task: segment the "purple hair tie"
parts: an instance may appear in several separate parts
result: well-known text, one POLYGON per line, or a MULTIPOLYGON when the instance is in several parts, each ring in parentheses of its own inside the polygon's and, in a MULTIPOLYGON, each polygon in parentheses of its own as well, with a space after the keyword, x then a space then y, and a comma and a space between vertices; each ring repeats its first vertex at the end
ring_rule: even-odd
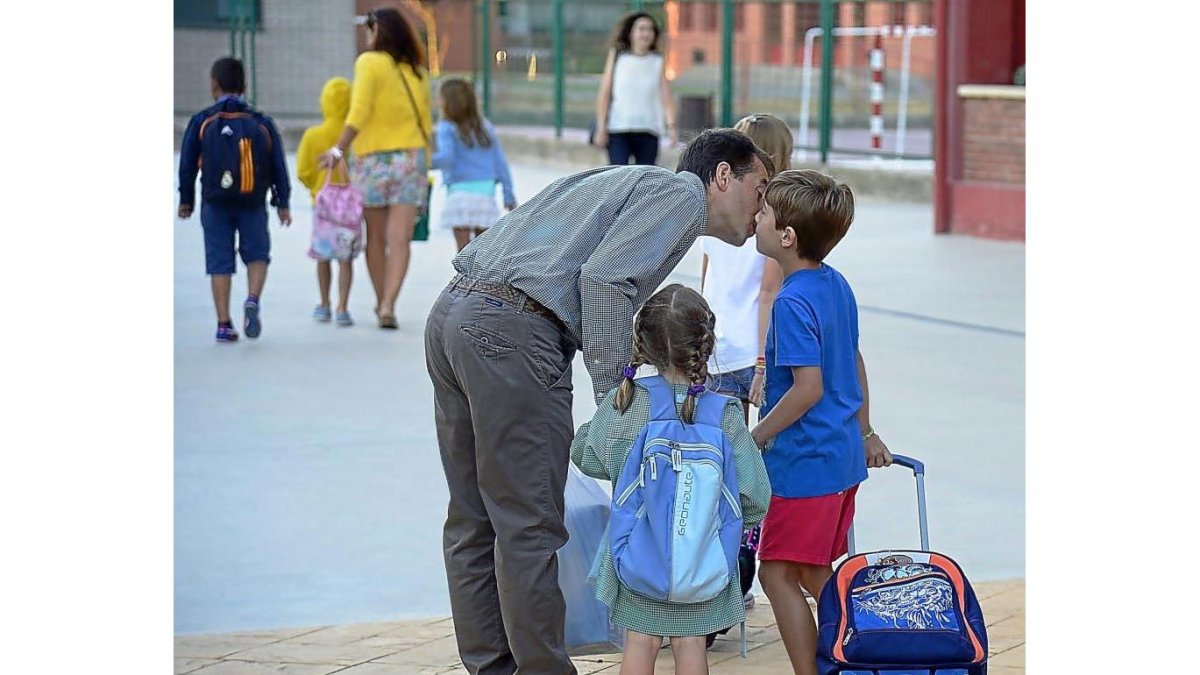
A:
POLYGON ((637 369, 633 365, 628 365, 623 368, 622 374, 625 378, 629 378, 631 379, 635 377, 637 369))
POLYGON ((705 385, 701 384, 694 384, 689 387, 687 391, 688 395, 693 396, 698 396, 706 390, 705 385))

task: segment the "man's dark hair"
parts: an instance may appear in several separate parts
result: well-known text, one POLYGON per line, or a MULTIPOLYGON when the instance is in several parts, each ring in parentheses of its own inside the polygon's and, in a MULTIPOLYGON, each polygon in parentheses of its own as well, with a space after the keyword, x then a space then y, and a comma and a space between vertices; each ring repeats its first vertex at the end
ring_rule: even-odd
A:
POLYGON ((739 179, 752 171, 754 158, 757 157, 763 164, 769 176, 774 173, 774 165, 769 155, 755 145, 748 135, 734 129, 722 128, 706 130, 691 141, 681 155, 675 172, 687 171, 697 175, 706 186, 713 180, 718 165, 722 162, 727 162, 731 167, 733 176, 739 179))
POLYGON ((232 94, 242 94, 246 91, 244 66, 239 59, 231 57, 223 57, 214 62, 211 69, 211 76, 216 82, 221 91, 232 94))

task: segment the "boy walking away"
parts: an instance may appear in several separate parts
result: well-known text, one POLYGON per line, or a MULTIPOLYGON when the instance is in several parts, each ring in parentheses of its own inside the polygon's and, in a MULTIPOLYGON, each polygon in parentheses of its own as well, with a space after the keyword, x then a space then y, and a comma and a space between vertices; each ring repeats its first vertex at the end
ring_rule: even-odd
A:
POLYGON ((888 466, 893 458, 870 424, 868 387, 864 362, 858 348, 858 317, 855 297, 843 275, 822 261, 846 234, 854 217, 854 197, 849 187, 813 170, 791 170, 778 173, 766 189, 764 206, 755 219, 757 250, 780 263, 785 278, 773 306, 765 348, 766 369, 765 415, 751 433, 757 445, 762 448, 773 495, 762 529, 759 578, 772 606, 795 675, 816 675, 817 628, 803 591, 817 598, 832 572, 831 563, 846 553, 857 485, 867 477, 867 468, 888 466))
POLYGON ((210 276, 218 324, 216 339, 220 342, 234 342, 239 338, 230 318, 229 306, 232 277, 236 269, 234 256, 235 246, 248 270, 248 295, 244 305, 244 330, 248 338, 256 338, 261 334, 260 299, 265 281, 270 247, 267 212, 264 201, 268 187, 273 191, 269 204, 275 206, 282 225, 291 225, 289 206, 290 186, 281 138, 271 119, 251 107, 244 101, 245 75, 242 62, 226 56, 214 62, 211 71, 212 93, 216 103, 193 116, 183 136, 179 173, 179 218, 189 218, 194 210, 196 176, 200 173, 202 198, 201 221, 204 232, 206 271, 210 276))

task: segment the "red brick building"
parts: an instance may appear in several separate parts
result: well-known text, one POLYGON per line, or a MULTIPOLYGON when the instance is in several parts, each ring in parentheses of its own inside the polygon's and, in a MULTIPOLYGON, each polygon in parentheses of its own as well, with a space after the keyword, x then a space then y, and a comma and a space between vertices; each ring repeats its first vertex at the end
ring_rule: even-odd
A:
POLYGON ((1025 65, 1025 33, 1024 0, 938 0, 936 7, 938 32, 934 195, 935 231, 965 233, 992 238, 1024 241, 1025 235, 1025 86, 1014 86, 1014 73, 1025 65))
MULTIPOLYGON (((739 66, 770 65, 797 66, 803 63, 806 32, 821 25, 819 2, 739 2, 734 5, 734 63, 739 66)), ((669 49, 667 59, 671 74, 678 77, 695 66, 719 64, 721 57, 721 2, 669 2, 664 4, 669 49)), ((882 2, 844 3, 837 5, 836 26, 933 26, 933 0, 914 2, 886 3, 882 2)), ((836 67, 866 67, 869 46, 865 38, 837 38, 834 59, 836 67)), ((919 40, 912 43, 911 65, 914 76, 932 77, 934 73, 934 46, 930 41, 919 40)), ((901 40, 890 38, 884 41, 885 61, 892 64, 901 63, 901 40)), ((814 41, 813 64, 819 68, 822 42, 819 36, 814 41)))

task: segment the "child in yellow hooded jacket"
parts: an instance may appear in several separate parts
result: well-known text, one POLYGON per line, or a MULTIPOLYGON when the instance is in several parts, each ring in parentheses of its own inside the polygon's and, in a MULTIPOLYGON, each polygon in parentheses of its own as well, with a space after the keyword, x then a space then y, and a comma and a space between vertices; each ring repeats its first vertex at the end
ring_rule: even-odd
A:
MULTIPOLYGON (((320 155, 339 140, 345 126, 350 106, 351 82, 344 77, 333 77, 326 82, 321 93, 320 104, 324 121, 320 124, 307 128, 302 137, 297 150, 297 173, 300 180, 308 189, 314 201, 317 194, 325 184, 327 171, 318 162, 320 155)), ((318 258, 317 267, 320 301, 313 311, 313 318, 321 322, 329 322, 334 318, 330 308, 330 288, 332 279, 331 260, 318 258)), ((339 260, 338 288, 339 298, 336 314, 336 321, 339 326, 351 326, 353 322, 348 310, 348 300, 353 277, 353 259, 339 260)), ((343 173, 345 167, 343 163, 333 179, 349 180, 343 173)))

